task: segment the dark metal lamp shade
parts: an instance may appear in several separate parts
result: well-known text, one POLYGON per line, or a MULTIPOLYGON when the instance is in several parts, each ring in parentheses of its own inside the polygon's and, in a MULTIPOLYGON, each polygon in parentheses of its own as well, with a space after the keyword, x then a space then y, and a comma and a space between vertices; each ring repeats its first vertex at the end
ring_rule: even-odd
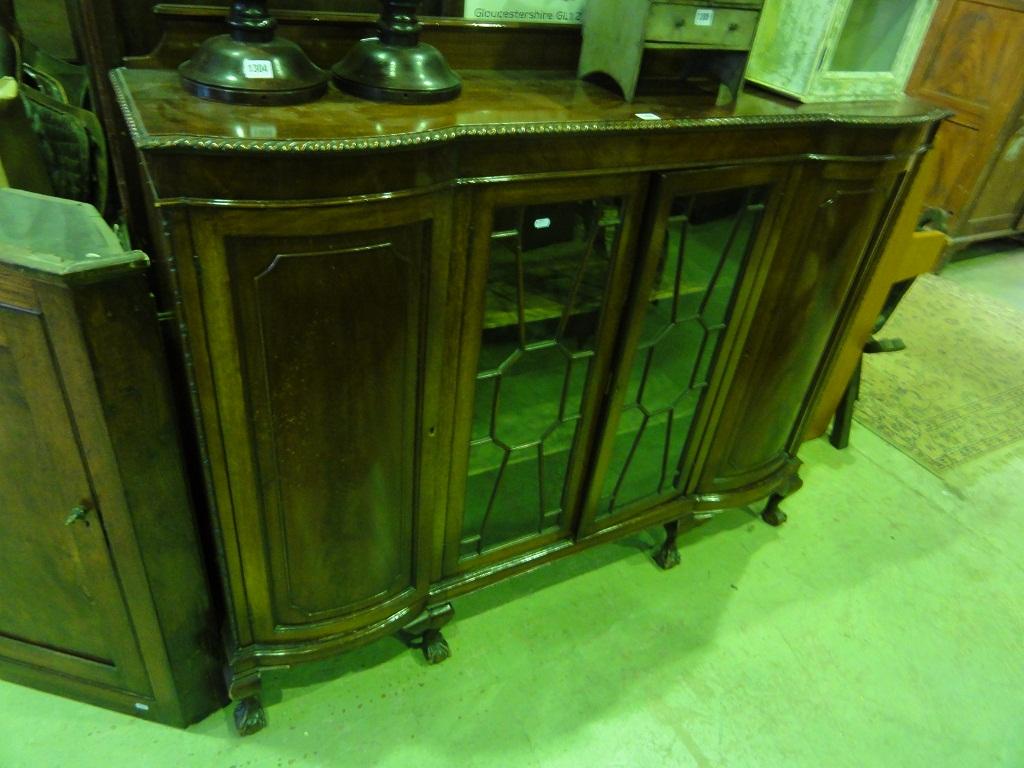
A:
POLYGON ((419 0, 381 0, 382 10, 378 23, 379 37, 361 40, 332 70, 335 84, 342 90, 370 100, 421 104, 447 101, 455 98, 461 93, 461 80, 451 69, 440 52, 432 46, 419 42, 420 27, 415 12, 419 0))
POLYGON ((266 0, 237 0, 232 3, 228 24, 232 33, 210 38, 179 69, 183 84, 188 91, 201 98, 237 104, 260 105, 282 105, 302 103, 320 98, 326 91, 329 75, 311 62, 299 46, 274 34, 276 23, 266 10, 266 0))

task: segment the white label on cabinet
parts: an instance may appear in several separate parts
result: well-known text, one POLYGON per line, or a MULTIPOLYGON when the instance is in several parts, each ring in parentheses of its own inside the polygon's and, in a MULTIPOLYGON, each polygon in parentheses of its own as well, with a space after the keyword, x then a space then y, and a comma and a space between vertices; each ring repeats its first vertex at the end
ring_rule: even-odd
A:
POLYGON ((634 116, 642 120, 661 120, 660 116, 654 113, 648 113, 636 113, 634 116))
POLYGON ((277 138, 277 134, 276 125, 272 124, 257 123, 253 123, 248 126, 247 133, 249 137, 256 139, 273 139, 277 138))
POLYGON ((247 59, 243 59, 243 72, 245 77, 249 79, 274 79, 274 74, 272 61, 268 60, 247 59))
POLYGON ((535 229, 545 229, 551 227, 551 219, 546 217, 536 219, 533 224, 535 229))
POLYGON ((697 26, 711 26, 713 23, 715 13, 713 9, 705 8, 696 9, 694 23, 697 26))

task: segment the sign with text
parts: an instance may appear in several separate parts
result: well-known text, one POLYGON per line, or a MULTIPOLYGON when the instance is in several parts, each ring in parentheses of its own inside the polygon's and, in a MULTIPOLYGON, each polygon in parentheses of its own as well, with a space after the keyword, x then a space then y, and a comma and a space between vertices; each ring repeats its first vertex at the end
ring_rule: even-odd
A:
POLYGON ((465 0, 464 18, 484 22, 524 22, 547 23, 578 24, 582 23, 582 12, 587 0, 465 0))

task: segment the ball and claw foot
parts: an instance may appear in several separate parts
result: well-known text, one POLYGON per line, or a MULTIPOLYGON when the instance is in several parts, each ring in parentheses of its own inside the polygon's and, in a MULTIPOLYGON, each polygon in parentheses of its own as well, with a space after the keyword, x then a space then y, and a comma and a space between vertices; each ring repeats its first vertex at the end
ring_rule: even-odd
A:
POLYGON ((454 616, 454 611, 450 603, 428 607, 399 632, 399 637, 408 647, 420 649, 427 663, 431 665, 440 663, 451 656, 451 649, 440 631, 454 616))
POLYGON ((238 702, 234 711, 235 726, 239 736, 247 736, 262 730, 267 724, 267 719, 265 711, 259 699, 255 697, 247 697, 238 702))
POLYGON ((681 563, 680 554, 677 545, 677 540, 679 532, 679 520, 674 520, 665 524, 666 538, 662 546, 655 554, 653 558, 656 564, 663 570, 668 570, 677 566, 681 563))
POLYGON ((659 567, 664 570, 668 570, 677 566, 681 563, 680 553, 675 543, 666 541, 654 556, 654 560, 659 567))
POLYGON ((432 665, 440 663, 447 659, 451 656, 451 650, 440 630, 429 629, 422 635, 422 651, 427 662, 432 665))
POLYGON ((764 509, 761 514, 762 520, 773 527, 778 527, 785 523, 787 519, 787 515, 779 506, 782 497, 773 495, 764 509))

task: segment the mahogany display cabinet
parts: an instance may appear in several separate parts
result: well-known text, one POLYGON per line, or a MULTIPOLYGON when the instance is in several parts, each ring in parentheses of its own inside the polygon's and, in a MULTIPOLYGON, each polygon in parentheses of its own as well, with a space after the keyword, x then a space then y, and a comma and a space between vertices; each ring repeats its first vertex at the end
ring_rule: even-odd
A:
POLYGON ((115 70, 114 87, 141 161, 164 294, 178 316, 182 360, 190 378, 228 608, 229 677, 239 730, 250 733, 266 722, 258 697, 261 671, 320 658, 400 630, 436 662, 450 653, 440 631, 457 596, 548 561, 652 525, 665 524, 669 537, 655 557, 665 568, 675 564, 678 525, 763 499, 765 521, 782 523, 779 499, 799 486, 797 453, 807 420, 914 170, 943 113, 915 101, 818 107, 747 93, 726 110, 692 97, 642 98, 632 104, 564 74, 463 71, 464 95, 450 104, 410 107, 363 102, 333 91, 317 103, 285 108, 237 108, 195 100, 182 91, 173 70, 115 70))

